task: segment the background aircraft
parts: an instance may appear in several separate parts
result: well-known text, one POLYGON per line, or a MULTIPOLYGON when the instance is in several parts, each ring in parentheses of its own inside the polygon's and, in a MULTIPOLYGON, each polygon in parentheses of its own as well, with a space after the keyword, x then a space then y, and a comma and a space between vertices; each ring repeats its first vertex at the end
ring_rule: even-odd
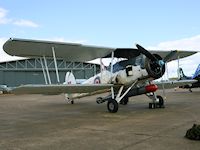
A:
MULTIPOLYGON (((48 68, 46 64, 46 57, 53 57, 56 70, 56 73, 58 84, 51 84, 49 81, 49 85, 24 85, 11 89, 13 93, 51 94, 66 93, 66 97, 71 100, 72 104, 74 99, 94 94, 97 94, 105 92, 111 92, 107 97, 97 97, 97 103, 99 104, 107 101, 107 107, 108 111, 114 113, 118 111, 119 103, 126 105, 129 97, 142 94, 146 94, 152 101, 149 105, 149 108, 164 108, 164 102, 163 98, 155 93, 159 87, 151 81, 162 77, 165 72, 165 64, 170 61, 179 58, 186 57, 195 53, 196 52, 186 51, 148 51, 136 43, 136 48, 115 48, 91 46, 71 43, 54 42, 23 39, 9 39, 3 46, 4 51, 9 54, 14 56, 29 57, 42 57, 44 61, 44 70, 46 69, 44 76, 46 75, 50 82, 50 79, 48 68), (56 58, 63 58, 69 61, 89 61, 98 58, 107 58, 112 57, 111 63, 107 70, 103 70, 98 74, 85 81, 81 84, 76 84, 75 79, 72 73, 67 73, 66 76, 65 84, 60 84, 58 71, 57 67, 56 58), (113 58, 122 58, 126 60, 120 61, 113 65, 113 58)), ((162 82, 160 85, 167 87, 168 86, 172 87, 178 84, 187 84, 183 81, 178 81, 176 82, 162 82)), ((193 82, 192 80, 186 82, 193 82)))
POLYGON ((200 87, 200 64, 199 64, 194 74, 194 75, 189 77, 185 75, 182 68, 179 68, 178 72, 179 70, 180 80, 197 80, 197 82, 196 82, 182 86, 179 87, 181 88, 185 88, 189 89, 190 93, 191 92, 193 91, 190 89, 195 88, 196 88, 200 87))

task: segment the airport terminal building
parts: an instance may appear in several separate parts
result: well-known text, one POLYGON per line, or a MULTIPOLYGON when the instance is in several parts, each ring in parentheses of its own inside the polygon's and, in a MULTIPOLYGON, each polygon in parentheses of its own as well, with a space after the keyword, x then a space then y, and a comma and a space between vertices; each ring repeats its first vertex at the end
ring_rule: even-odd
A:
MULTIPOLYGON (((42 67, 44 62, 42 63, 40 58, 35 58, 33 59, 28 59, 5 62, 0 63, 0 85, 6 85, 9 87, 13 87, 25 84, 44 84, 47 82, 44 76, 45 76, 45 72, 46 70, 42 67)), ((65 73, 69 71, 73 73, 76 79, 87 79, 96 74, 100 71, 100 66, 96 64, 77 62, 69 62, 65 60, 59 59, 57 59, 57 63, 60 81, 60 83, 64 83, 65 73)), ((47 59, 47 64, 49 72, 50 78, 52 84, 56 84, 57 82, 56 71, 53 59, 47 59)))

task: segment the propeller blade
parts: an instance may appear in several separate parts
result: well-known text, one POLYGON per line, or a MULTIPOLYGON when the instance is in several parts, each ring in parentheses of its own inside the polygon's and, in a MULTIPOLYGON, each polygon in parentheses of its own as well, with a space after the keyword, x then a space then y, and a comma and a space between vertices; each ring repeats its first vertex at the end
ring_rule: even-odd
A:
POLYGON ((148 51, 144 48, 138 44, 136 44, 136 46, 141 53, 143 54, 148 58, 153 61, 157 61, 158 59, 148 51))
POLYGON ((175 56, 177 53, 177 51, 171 51, 168 55, 167 54, 163 60, 165 62, 166 62, 170 61, 171 57, 172 59, 174 55, 175 56))

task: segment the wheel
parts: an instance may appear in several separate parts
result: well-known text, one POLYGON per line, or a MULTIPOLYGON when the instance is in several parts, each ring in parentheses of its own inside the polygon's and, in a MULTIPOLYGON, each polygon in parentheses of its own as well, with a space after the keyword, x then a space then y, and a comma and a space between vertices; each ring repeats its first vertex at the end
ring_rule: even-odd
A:
POLYGON ((127 105, 129 100, 128 97, 124 97, 120 102, 120 104, 125 105, 127 105))
POLYGON ((156 103, 149 103, 149 109, 155 109, 156 107, 156 103))
POLYGON ((162 97, 163 96, 157 95, 158 100, 159 100, 158 104, 159 108, 164 108, 164 101, 162 97))
POLYGON ((74 104, 74 100, 71 100, 71 104, 74 104))
POLYGON ((116 113, 118 110, 118 104, 116 100, 112 99, 113 100, 109 100, 107 104, 107 108, 110 113, 116 113))
POLYGON ((153 108, 152 107, 152 103, 149 103, 149 109, 153 108))

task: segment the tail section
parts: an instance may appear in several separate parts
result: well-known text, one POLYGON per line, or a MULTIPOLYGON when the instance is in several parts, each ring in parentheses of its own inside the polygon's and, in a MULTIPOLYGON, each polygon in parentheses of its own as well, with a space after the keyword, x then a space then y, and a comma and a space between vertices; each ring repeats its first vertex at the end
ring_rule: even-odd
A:
MULTIPOLYGON (((67 85, 72 84, 76 84, 76 81, 74 76, 72 72, 67 72, 65 76, 65 82, 63 84, 67 85)), ((66 93, 68 94, 65 94, 65 99, 69 104, 71 101, 72 105, 74 103, 73 99, 73 95, 75 94, 66 93)))
POLYGON ((74 76, 73 73, 69 72, 67 72, 65 76, 65 82, 62 84, 76 84, 76 81, 74 76))
POLYGON ((194 76, 193 74, 193 79, 200 79, 200 64, 199 64, 196 70, 194 76))
POLYGON ((179 80, 185 80, 192 79, 192 77, 189 77, 185 75, 182 68, 179 68, 178 70, 179 80))

